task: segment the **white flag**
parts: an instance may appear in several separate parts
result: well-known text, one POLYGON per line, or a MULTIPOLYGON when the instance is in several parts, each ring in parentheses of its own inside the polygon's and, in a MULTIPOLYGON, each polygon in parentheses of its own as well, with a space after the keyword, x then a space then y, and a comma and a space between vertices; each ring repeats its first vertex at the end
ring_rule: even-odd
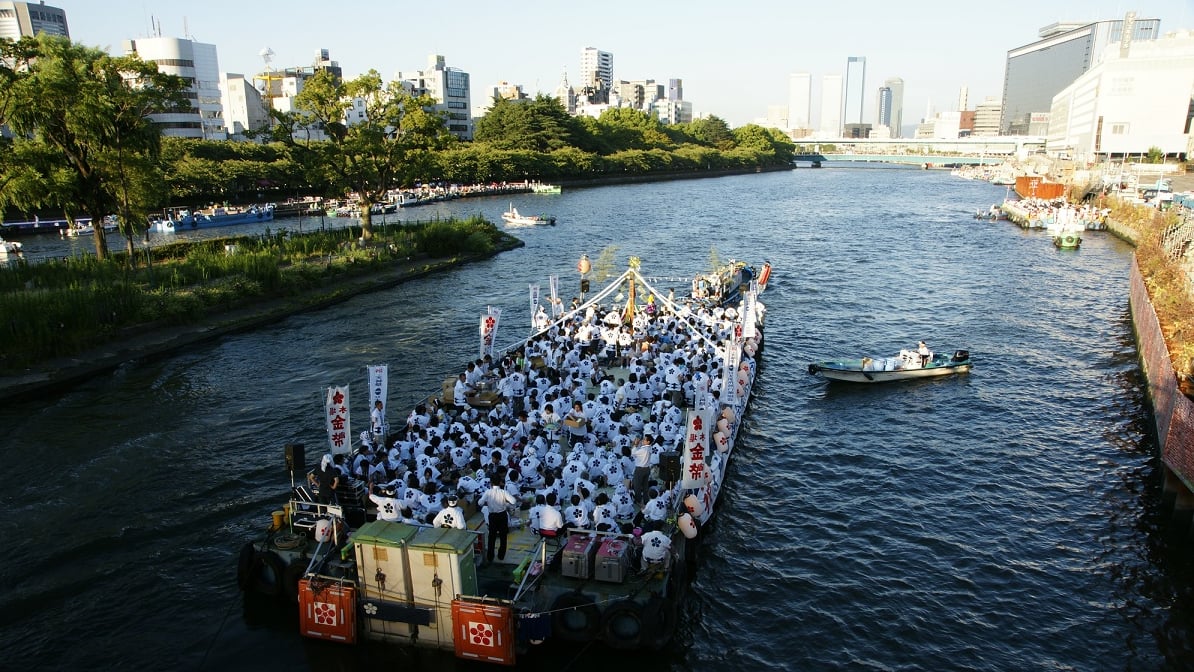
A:
POLYGON ((326 424, 330 449, 333 454, 346 454, 351 452, 351 435, 349 401, 349 387, 345 386, 335 386, 327 388, 326 407, 326 424))
POLYGON ((713 431, 713 413, 711 409, 704 410, 690 409, 687 414, 685 427, 684 450, 682 457, 682 465, 681 488, 699 488, 707 484, 707 476, 706 459, 710 445, 709 440, 713 431))
POLYGON ((492 328, 490 333, 487 346, 486 351, 482 353, 482 358, 486 354, 493 355, 497 337, 498 330, 500 326, 501 309, 490 306, 488 309, 488 317, 493 319, 492 328))
POLYGON ((551 310, 553 318, 563 314, 563 307, 558 295, 558 275, 549 275, 549 282, 551 310))
POLYGON ((530 296, 530 311, 532 330, 534 330, 535 324, 535 318, 539 306, 540 294, 540 286, 537 284, 529 284, 530 296))
POLYGON ((737 404, 736 385, 737 372, 740 359, 740 351, 739 346, 734 340, 726 341, 725 348, 726 352, 723 373, 723 387, 720 401, 726 405, 733 406, 737 404))
POLYGON ((370 396, 369 403, 370 415, 377 401, 381 401, 383 418, 387 407, 388 389, 388 365, 373 365, 368 367, 368 379, 370 396))

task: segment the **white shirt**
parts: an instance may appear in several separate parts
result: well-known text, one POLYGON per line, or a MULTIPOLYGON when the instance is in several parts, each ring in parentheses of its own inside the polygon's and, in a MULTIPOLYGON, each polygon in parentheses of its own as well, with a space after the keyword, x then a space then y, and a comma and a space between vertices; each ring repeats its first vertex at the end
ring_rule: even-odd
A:
POLYGON ((506 511, 517 503, 514 498, 504 489, 497 486, 491 486, 482 497, 481 503, 488 506, 491 513, 501 513, 506 511))

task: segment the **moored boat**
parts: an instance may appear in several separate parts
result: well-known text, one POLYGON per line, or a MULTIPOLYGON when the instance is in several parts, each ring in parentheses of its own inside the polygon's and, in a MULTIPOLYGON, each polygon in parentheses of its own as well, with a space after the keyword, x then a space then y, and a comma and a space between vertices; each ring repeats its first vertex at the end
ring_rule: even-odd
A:
POLYGON ((150 222, 154 231, 166 233, 191 229, 208 228, 273 221, 274 217, 274 205, 271 203, 262 205, 253 205, 245 207, 230 207, 220 206, 193 212, 188 209, 178 209, 170 211, 163 217, 150 222))
POLYGON ((523 215, 511 204, 509 210, 501 215, 502 219, 507 225, 516 226, 555 225, 557 219, 553 216, 541 215, 523 215))
POLYGON ((532 183, 530 186, 531 192, 537 194, 558 194, 562 193, 562 187, 559 185, 555 185, 540 183, 532 183))
POLYGON ((1060 249, 1075 249, 1079 248, 1082 239, 1080 235, 1077 231, 1067 230, 1055 234, 1053 237, 1053 244, 1060 249))
MULTIPOLYGON (((763 336, 764 306, 757 300, 770 266, 756 275, 737 263, 709 275, 749 286, 708 288, 707 295, 675 300, 675 292, 642 275, 634 258, 628 270, 584 302, 509 349, 495 351, 490 367, 457 395, 455 376, 413 410, 390 451, 377 461, 396 471, 369 478, 342 474, 334 503, 297 483, 306 481, 303 446, 286 446, 294 496, 282 511, 275 512, 267 538, 243 546, 238 567, 238 582, 245 591, 287 596, 298 605, 301 635, 346 644, 370 640, 448 650, 465 659, 511 665, 532 646, 548 639, 581 645, 596 640, 618 649, 658 648, 672 639, 701 527, 711 519, 751 393, 763 336), (506 546, 484 549, 494 517, 479 510, 504 478, 516 502, 506 546), (393 489, 405 470, 422 472, 424 465, 445 475, 419 490, 417 478, 401 494, 393 489), (553 525, 545 507, 561 494, 575 504, 557 510, 571 525, 553 525), (573 406, 566 419, 547 405, 573 406), (691 372, 691 385, 684 384, 684 368, 691 372), (521 421, 515 408, 529 411, 521 421)), ((320 464, 347 461, 351 442, 350 398, 346 387, 328 390, 329 453, 320 464)), ((482 351, 495 340, 499 313, 481 316, 482 351)), ((370 366, 370 407, 378 389, 383 410, 386 384, 370 366)), ((362 445, 387 435, 385 429, 363 433, 362 445)), ((384 417, 371 419, 371 431, 385 426, 384 417)))
POLYGON ((970 371, 973 363, 967 350, 957 350, 951 355, 930 352, 926 357, 914 350, 902 350, 898 355, 891 357, 829 360, 809 364, 808 372, 831 381, 866 383, 888 382, 953 375, 970 371))

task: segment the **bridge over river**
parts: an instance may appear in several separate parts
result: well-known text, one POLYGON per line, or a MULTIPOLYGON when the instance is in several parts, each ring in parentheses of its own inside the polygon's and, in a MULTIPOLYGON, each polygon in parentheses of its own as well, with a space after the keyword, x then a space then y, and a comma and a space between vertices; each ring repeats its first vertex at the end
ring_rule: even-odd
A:
POLYGON ((1003 158, 996 156, 968 155, 902 154, 898 155, 884 154, 859 154, 855 153, 843 154, 804 153, 793 156, 793 162, 797 164, 810 164, 814 167, 822 167, 825 162, 876 163, 886 163, 916 165, 932 168, 951 167, 962 165, 993 165, 1002 163, 1003 158))

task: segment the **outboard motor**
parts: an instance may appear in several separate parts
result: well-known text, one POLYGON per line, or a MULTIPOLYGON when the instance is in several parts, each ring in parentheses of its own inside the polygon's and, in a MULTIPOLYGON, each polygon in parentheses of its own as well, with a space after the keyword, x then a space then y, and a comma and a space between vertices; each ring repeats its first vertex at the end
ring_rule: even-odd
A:
POLYGON ((957 350, 954 354, 951 359, 952 362, 962 362, 968 360, 970 356, 969 352, 966 350, 957 350))

